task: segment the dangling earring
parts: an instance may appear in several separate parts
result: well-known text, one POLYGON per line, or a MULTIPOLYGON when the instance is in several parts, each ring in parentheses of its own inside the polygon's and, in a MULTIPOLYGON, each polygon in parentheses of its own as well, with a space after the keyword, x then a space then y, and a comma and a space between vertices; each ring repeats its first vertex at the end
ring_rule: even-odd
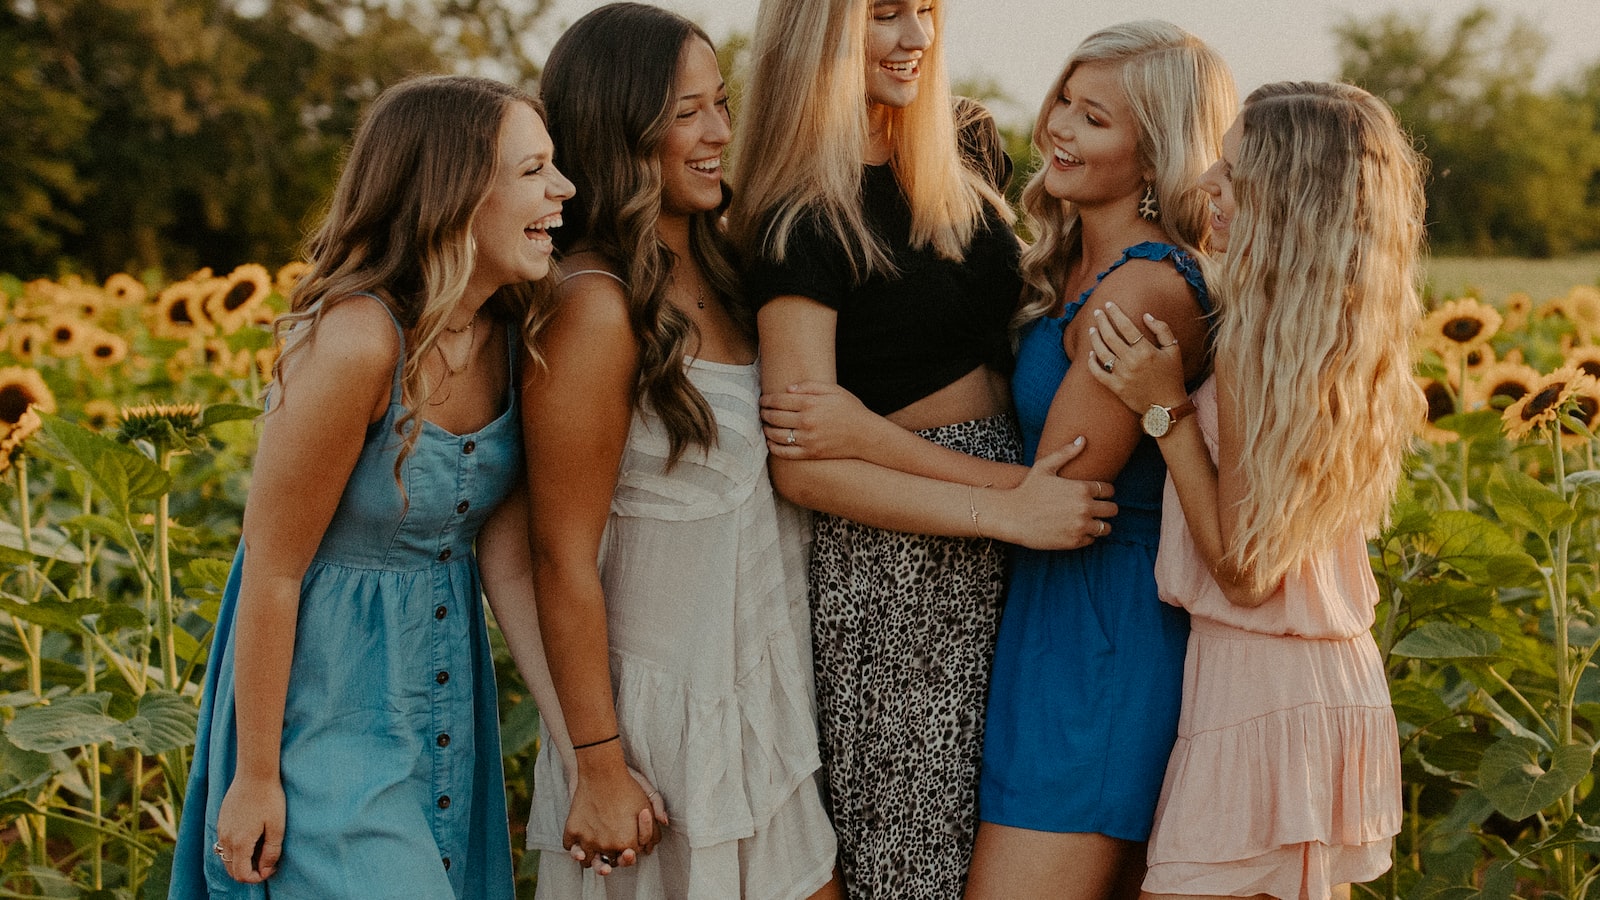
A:
POLYGON ((1138 213, 1141 218, 1147 221, 1155 221, 1159 219, 1160 213, 1157 201, 1157 195, 1153 184, 1147 183, 1146 190, 1138 206, 1138 213))

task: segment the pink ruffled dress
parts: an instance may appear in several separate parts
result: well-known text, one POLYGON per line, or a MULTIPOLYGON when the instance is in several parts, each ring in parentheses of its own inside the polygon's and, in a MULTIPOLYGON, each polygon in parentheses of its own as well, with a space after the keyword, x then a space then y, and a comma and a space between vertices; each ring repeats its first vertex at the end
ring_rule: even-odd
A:
MULTIPOLYGON (((1378 595, 1363 536, 1356 530, 1333 538, 1325 552, 1288 574, 1279 593, 1253 610, 1232 605, 1212 578, 1188 528, 1169 477, 1155 573, 1162 601, 1188 609, 1192 618, 1177 739, 1167 770, 1148 850, 1147 893, 1325 899, 1334 885, 1371 881, 1390 867, 1392 838, 1402 826, 1401 780, 1397 730, 1382 662, 1370 632, 1378 595)), ((1208 380, 1194 395, 1198 419, 1213 461, 1217 455, 1217 400, 1214 380, 1208 380)))

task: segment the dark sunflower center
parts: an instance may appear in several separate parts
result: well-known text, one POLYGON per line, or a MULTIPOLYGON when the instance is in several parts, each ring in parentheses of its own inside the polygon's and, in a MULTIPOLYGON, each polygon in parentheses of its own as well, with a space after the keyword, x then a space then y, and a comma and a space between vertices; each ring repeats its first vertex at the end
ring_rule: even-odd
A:
POLYGON ((1447 338, 1458 343, 1466 343, 1475 339, 1484 328, 1484 324, 1481 320, 1474 317, 1458 317, 1445 322, 1442 328, 1442 334, 1447 338))
POLYGON ((1454 401, 1447 387, 1439 382, 1431 382, 1425 387, 1424 392, 1428 407, 1427 417, 1429 422, 1435 422, 1444 417, 1455 413, 1455 406, 1454 401))
POLYGON ((1522 421, 1531 421, 1546 412, 1555 405, 1566 385, 1564 382, 1551 385, 1545 388, 1528 401, 1521 414, 1522 421))
POLYGON ((1490 397, 1502 397, 1514 402, 1527 394, 1527 385, 1517 380, 1508 379, 1493 386, 1489 393, 1490 397))
POLYGON ((95 357, 102 359, 106 359, 112 357, 115 352, 115 348, 109 344, 98 344, 93 348, 92 352, 95 357))
POLYGON ((1577 368, 1584 373, 1596 378, 1600 380, 1600 360, 1585 360, 1577 363, 1577 368))
POLYGON ((36 399, 22 385, 11 384, 0 386, 0 421, 9 426, 15 426, 26 412, 29 406, 36 399))
POLYGON ((234 285, 223 298, 222 305, 225 310, 231 312, 243 306, 255 293, 255 285, 250 282, 241 282, 234 285))
POLYGON ((54 342, 61 344, 70 343, 74 336, 74 331, 70 326, 62 325, 55 328, 52 335, 54 342))
MULTIPOLYGON (((1592 430, 1596 420, 1597 413, 1600 413, 1600 402, 1591 396, 1581 395, 1573 399, 1576 407, 1573 412, 1573 417, 1584 425, 1592 430)), ((1563 432, 1567 434, 1576 434, 1580 433, 1563 422, 1561 427, 1563 432)))
POLYGON ((190 314, 185 300, 179 299, 174 302, 169 306, 167 314, 170 321, 177 324, 192 325, 194 321, 190 314))

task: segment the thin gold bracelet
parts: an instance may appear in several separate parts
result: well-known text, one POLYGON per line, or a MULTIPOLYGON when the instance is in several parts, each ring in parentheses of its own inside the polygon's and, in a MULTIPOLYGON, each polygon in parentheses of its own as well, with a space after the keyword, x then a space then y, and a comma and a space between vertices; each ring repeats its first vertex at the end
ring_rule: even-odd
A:
POLYGON ((981 539, 986 539, 981 528, 979 513, 976 509, 974 495, 975 487, 969 484, 969 512, 977 537, 981 539))

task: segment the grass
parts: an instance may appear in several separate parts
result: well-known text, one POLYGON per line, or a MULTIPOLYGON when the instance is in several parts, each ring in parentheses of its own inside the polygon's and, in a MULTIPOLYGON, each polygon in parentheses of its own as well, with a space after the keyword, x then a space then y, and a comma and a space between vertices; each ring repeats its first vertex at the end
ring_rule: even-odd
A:
POLYGON ((1527 293, 1537 303, 1553 297, 1565 295, 1571 287, 1581 284, 1600 285, 1600 252, 1550 259, 1533 259, 1506 257, 1434 257, 1426 265, 1429 293, 1435 298, 1443 299, 1472 294, 1485 301, 1499 304, 1509 294, 1519 291, 1527 293))

